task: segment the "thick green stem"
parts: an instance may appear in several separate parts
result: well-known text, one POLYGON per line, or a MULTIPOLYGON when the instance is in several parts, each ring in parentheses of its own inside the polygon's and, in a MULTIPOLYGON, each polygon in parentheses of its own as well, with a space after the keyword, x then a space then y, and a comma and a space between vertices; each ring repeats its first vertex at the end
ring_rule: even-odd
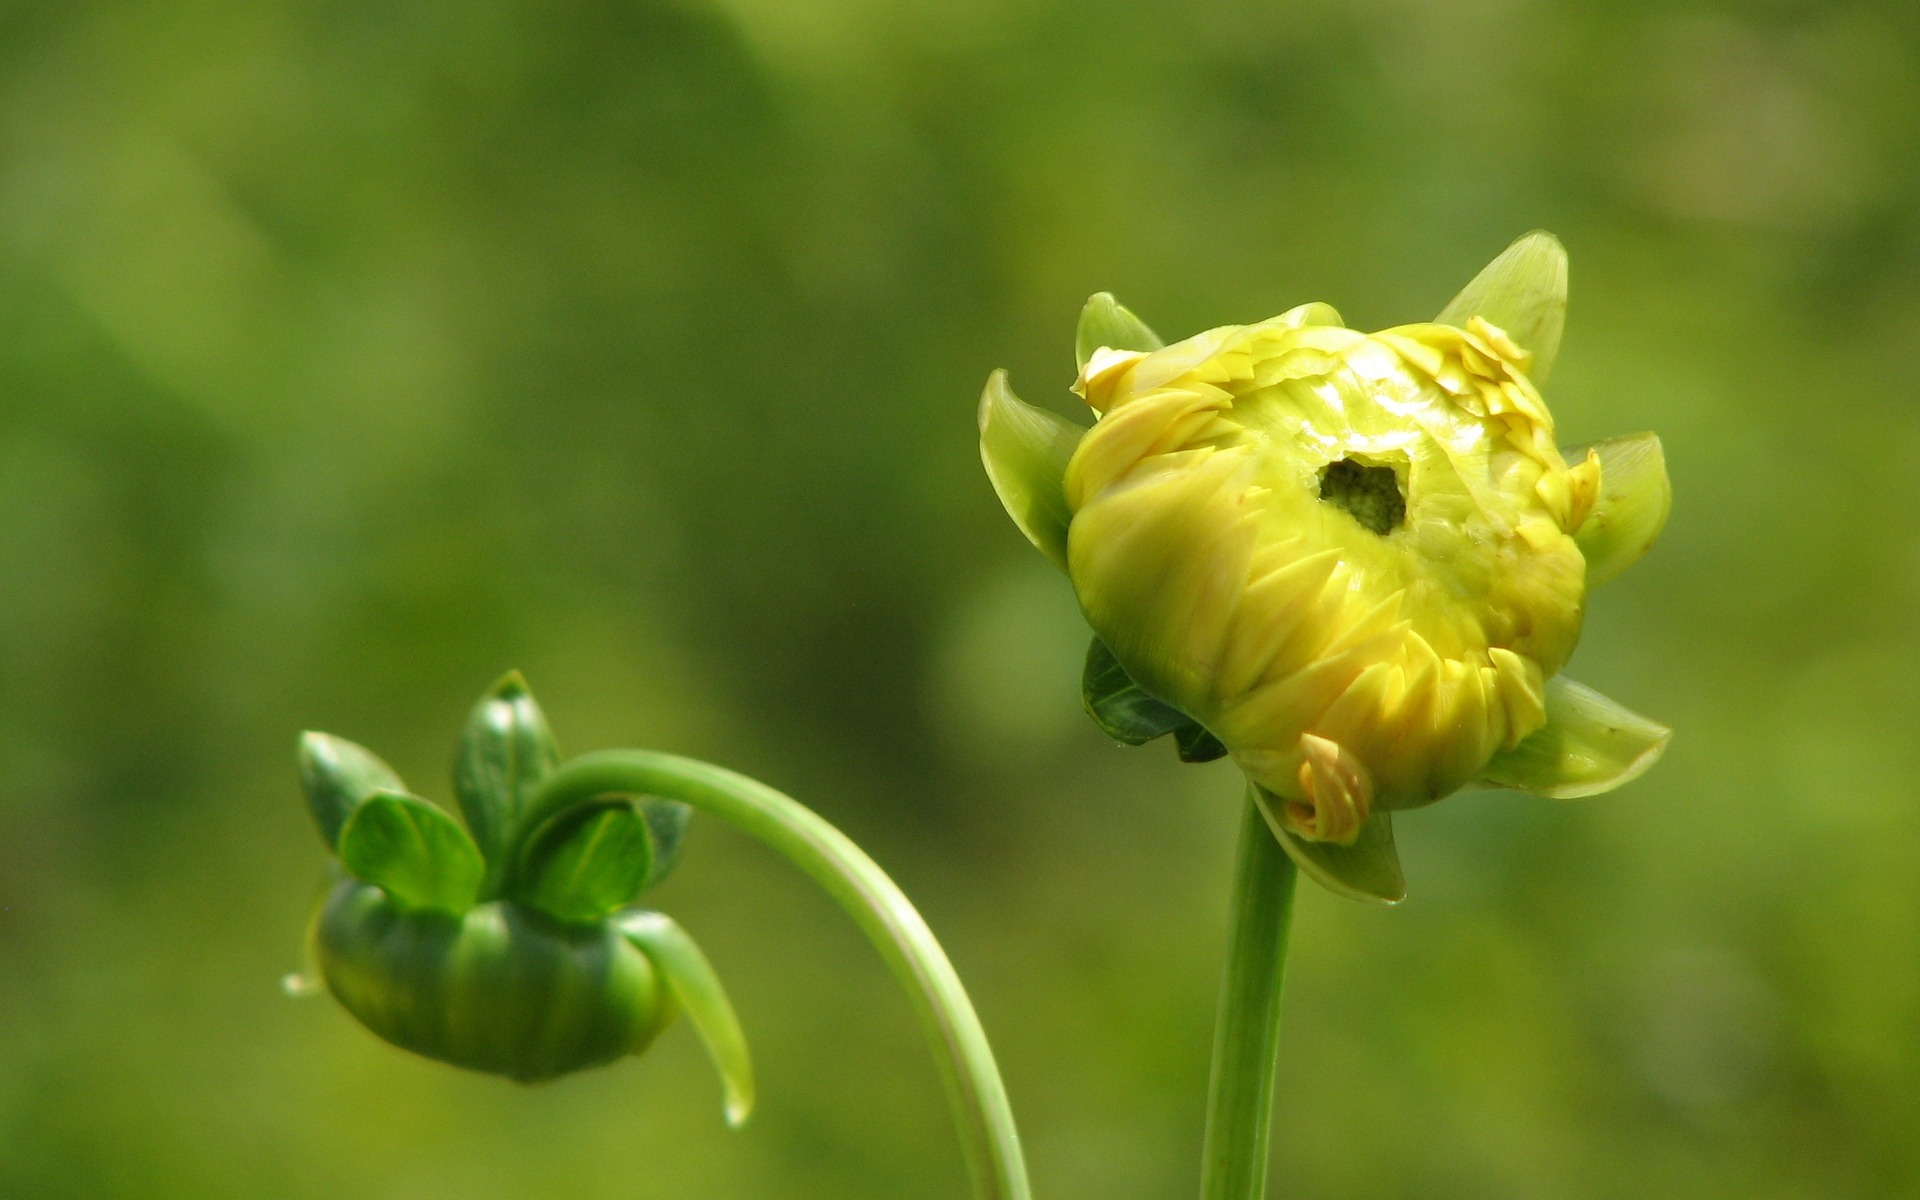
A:
POLYGON ((527 828, 580 799, 615 794, 658 797, 680 801, 730 822, 785 856, 831 895, 869 937, 908 992, 930 1036, 951 1099, 968 1167, 980 1200, 1031 1200, 1023 1157, 1008 1099, 983 1029, 953 967, 923 919, 880 867, 836 828, 793 799, 750 778, 698 761, 654 752, 612 751, 586 755, 568 762, 547 779, 531 801, 524 819, 527 828))
POLYGON ((1277 1068, 1282 987, 1297 870, 1249 796, 1242 822, 1227 966, 1218 1007, 1204 1143, 1201 1200, 1260 1200, 1264 1193, 1272 1119, 1273 1086, 1277 1068))

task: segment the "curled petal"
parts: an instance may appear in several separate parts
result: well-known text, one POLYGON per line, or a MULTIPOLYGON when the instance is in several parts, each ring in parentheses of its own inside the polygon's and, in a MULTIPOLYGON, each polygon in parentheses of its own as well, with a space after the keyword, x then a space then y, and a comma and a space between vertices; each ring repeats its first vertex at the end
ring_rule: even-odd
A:
POLYGON ((1495 755, 1482 774, 1481 781, 1559 799, 1586 797, 1612 790, 1644 774, 1663 753, 1671 736, 1671 728, 1632 712, 1593 690, 1558 676, 1546 685, 1545 723, 1517 746, 1495 755))
POLYGON ((1022 402, 1008 386, 1005 370, 991 374, 978 407, 981 454, 989 479, 1007 512, 1029 540, 1060 568, 1066 568, 1067 527, 1072 516, 1062 488, 1066 467, 1084 431, 1058 415, 1022 402))
POLYGON ((1565 318, 1567 290, 1567 255, 1554 235, 1537 230, 1520 237, 1485 268, 1436 316, 1436 323, 1464 329, 1475 315, 1501 330, 1532 357, 1526 371, 1536 385, 1545 383, 1557 356, 1565 318))
POLYGON ((1650 431, 1603 440, 1562 451, 1570 463, 1589 456, 1599 464, 1599 487, 1591 512, 1574 536, 1586 561, 1586 584, 1591 588, 1612 579, 1642 557, 1663 531, 1673 499, 1660 438, 1650 431))
POLYGON ((1334 741, 1308 733, 1299 738, 1302 760, 1297 772, 1301 798, 1284 804, 1284 815, 1290 830, 1306 840, 1351 845, 1360 835, 1369 816, 1373 794, 1373 784, 1364 764, 1334 741))

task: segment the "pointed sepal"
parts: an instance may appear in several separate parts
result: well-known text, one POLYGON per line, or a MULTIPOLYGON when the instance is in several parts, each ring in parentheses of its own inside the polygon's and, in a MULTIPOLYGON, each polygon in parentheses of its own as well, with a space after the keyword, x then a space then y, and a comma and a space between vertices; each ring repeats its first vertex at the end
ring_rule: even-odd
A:
POLYGON ((1659 436, 1648 431, 1566 448, 1562 452, 1569 464, 1583 460, 1591 450, 1600 462, 1600 490, 1590 514, 1572 535, 1586 560, 1586 581, 1589 589, 1611 580, 1643 556, 1663 531, 1671 507, 1672 493, 1659 436))
POLYGON ((1464 328, 1475 315, 1504 330, 1512 340, 1532 356, 1526 372, 1536 385, 1544 384, 1550 374, 1560 346, 1567 301, 1567 254, 1557 238, 1541 230, 1521 236, 1468 283, 1435 319, 1436 323, 1464 328))
POLYGON ((1165 342, 1136 315, 1118 302, 1111 293, 1101 292, 1090 297, 1080 316, 1076 332, 1076 368, 1083 370, 1096 351, 1103 348, 1147 353, 1164 348, 1165 342))
POLYGON ((311 814, 329 851, 337 850, 341 831, 355 810, 369 797, 379 791, 404 791, 404 785, 395 771, 375 754, 351 741, 310 730, 300 736, 298 750, 300 777, 311 814))
POLYGON ((1343 319, 1338 311, 1332 306, 1323 302, 1310 302, 1286 311, 1266 324, 1290 328, 1300 328, 1310 326, 1328 326, 1339 327, 1343 325, 1343 319))
POLYGON ((630 800, 590 801, 557 814, 529 834, 511 890, 515 897, 565 923, 586 923, 601 920, 632 902, 649 881, 654 854, 652 836, 643 812, 630 800))
POLYGON ((982 394, 977 414, 983 463, 991 483, 1007 512, 1028 539, 1062 570, 1066 569, 1067 530, 1072 516, 1063 487, 1067 464, 1085 431, 1059 415, 1025 403, 1010 390, 1005 370, 993 372, 982 394))
POLYGON ((1389 905, 1402 901, 1406 893, 1405 877, 1397 854, 1390 812, 1375 812, 1351 845, 1303 839, 1291 831, 1284 820, 1284 799, 1250 783, 1254 800, 1274 835, 1301 870, 1334 893, 1351 899, 1389 905))
POLYGON ((1610 791, 1644 774, 1661 757, 1673 733, 1669 727, 1630 711, 1596 691, 1560 676, 1547 682, 1545 724, 1513 749, 1497 754, 1484 771, 1480 781, 1558 799, 1580 798, 1610 791))
POLYGON ((339 854, 348 871, 363 882, 376 885, 402 906, 459 914, 472 907, 485 870, 481 857, 470 837, 451 816, 426 801, 398 792, 377 792, 358 806, 340 833, 339 854))
POLYGON ((534 790, 559 762, 558 752, 548 723, 520 673, 513 671, 502 677, 475 705, 464 731, 455 766, 455 792, 474 840, 489 863, 502 863, 507 846, 514 840, 519 819, 534 790))
POLYGON ((743 1031, 714 969, 696 943, 673 920, 657 912, 637 911, 619 918, 621 932, 653 962, 697 1031, 723 1083, 726 1120, 731 1127, 744 1124, 755 1102, 755 1086, 750 1056, 743 1031))
POLYGON ((1129 745, 1141 745, 1189 726, 1198 727, 1184 714, 1153 697, 1133 681, 1102 640, 1095 638, 1090 643, 1083 670, 1083 703, 1088 714, 1107 737, 1129 745))
POLYGON ((1189 720, 1174 730, 1180 760, 1187 763, 1203 763, 1213 761, 1225 756, 1228 752, 1224 744, 1197 722, 1189 720))
POLYGON ((686 831, 692 820, 693 810, 686 803, 650 797, 640 801, 640 811, 646 822, 652 845, 652 861, 642 889, 650 888, 669 875, 678 862, 686 831))

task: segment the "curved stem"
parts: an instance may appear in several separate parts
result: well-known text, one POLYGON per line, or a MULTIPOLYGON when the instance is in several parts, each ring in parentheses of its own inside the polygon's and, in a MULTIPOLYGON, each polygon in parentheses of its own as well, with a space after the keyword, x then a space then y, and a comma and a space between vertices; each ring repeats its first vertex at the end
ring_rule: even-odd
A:
POLYGON ((1205 1132, 1201 1200, 1260 1200, 1265 1190, 1272 1116, 1273 1084, 1277 1069, 1282 986, 1297 871, 1250 796, 1242 822, 1228 961, 1218 1008, 1205 1132))
POLYGON ((523 820, 527 828, 581 799, 610 794, 642 795, 677 800, 728 821, 778 851, 826 890, 858 924, 908 991, 931 1038, 955 1114, 967 1163, 979 1200, 1031 1200, 1024 1161, 1006 1092, 982 1027, 954 969, 923 919, 880 867, 834 826, 791 798, 748 777, 702 762, 657 752, 611 751, 585 755, 566 763, 544 781, 530 801, 523 820))

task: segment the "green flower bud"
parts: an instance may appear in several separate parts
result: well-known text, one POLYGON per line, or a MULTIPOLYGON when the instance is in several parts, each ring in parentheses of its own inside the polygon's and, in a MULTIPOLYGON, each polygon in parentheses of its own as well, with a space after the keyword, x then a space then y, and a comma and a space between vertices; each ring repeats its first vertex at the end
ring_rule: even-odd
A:
POLYGON ((501 680, 473 710, 456 763, 456 788, 467 826, 425 800, 406 794, 397 775, 369 751, 329 735, 307 734, 301 740, 302 777, 316 821, 343 869, 313 918, 308 955, 320 982, 367 1028, 398 1047, 465 1068, 535 1083, 640 1053, 684 1010, 704 1040, 726 1084, 728 1120, 743 1121, 752 1105, 752 1072, 739 1024, 711 966, 692 940, 667 917, 631 906, 672 864, 690 812, 683 804, 645 797, 597 796, 532 815, 527 802, 560 761, 544 717, 517 673, 501 680))
POLYGON ((502 900, 478 905, 458 914, 405 905, 380 887, 351 878, 334 885, 313 927, 313 953, 329 990, 367 1028, 393 1044, 437 1060, 526 1082, 542 1081, 643 1051, 676 1014, 655 964, 608 921, 566 925, 525 904, 502 900))
POLYGON ((1566 257, 1553 237, 1534 233, 1515 243, 1463 290, 1435 322, 1364 334, 1344 327, 1331 307, 1311 303, 1255 325, 1221 327, 1168 347, 1106 295, 1090 301, 1078 339, 1079 393, 1099 418, 1085 433, 1022 403, 996 374, 981 402, 982 451, 996 489, 1026 535, 1066 569, 1097 641, 1086 675, 1087 706, 1105 730, 1128 742, 1174 732, 1185 757, 1223 748, 1245 772, 1274 831, 1307 872, 1346 894, 1391 901, 1404 894, 1389 814, 1433 802, 1476 780, 1563 796, 1603 791, 1643 772, 1664 747, 1668 731, 1557 677, 1578 643, 1587 589, 1622 570, 1657 538, 1671 500, 1657 438, 1643 434, 1561 452, 1538 386, 1558 351, 1565 307, 1566 257))

